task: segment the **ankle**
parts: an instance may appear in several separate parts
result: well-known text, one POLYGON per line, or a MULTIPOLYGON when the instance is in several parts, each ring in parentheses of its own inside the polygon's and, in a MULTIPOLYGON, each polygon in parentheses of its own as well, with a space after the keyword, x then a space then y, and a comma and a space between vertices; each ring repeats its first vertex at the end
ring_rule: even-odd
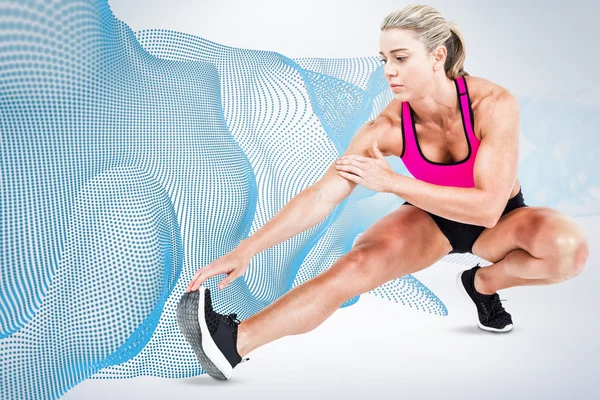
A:
POLYGON ((485 276, 482 272, 482 268, 480 268, 475 271, 474 282, 474 287, 476 292, 483 295, 491 295, 497 292, 491 288, 486 284, 488 283, 485 276))
POLYGON ((248 345, 249 343, 248 338, 248 334, 246 330, 246 325, 243 320, 238 326, 237 338, 236 345, 236 349, 239 355, 243 358, 247 355, 248 351, 248 345))

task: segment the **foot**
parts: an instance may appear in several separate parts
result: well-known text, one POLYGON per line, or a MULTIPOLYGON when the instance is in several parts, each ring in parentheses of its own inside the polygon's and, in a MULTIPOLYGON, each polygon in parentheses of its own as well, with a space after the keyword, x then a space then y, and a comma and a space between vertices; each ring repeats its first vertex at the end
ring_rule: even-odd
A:
POLYGON ((191 345, 204 370, 211 376, 218 379, 227 380, 231 377, 233 368, 238 364, 249 360, 249 358, 242 359, 237 350, 237 334, 239 322, 235 313, 224 315, 216 313, 212 308, 210 293, 208 288, 201 286, 198 290, 184 293, 177 307, 177 322, 185 338, 191 345))
POLYGON ((457 277, 456 282, 458 289, 470 299, 475 307, 478 314, 478 326, 484 330, 496 332, 507 332, 511 330, 513 326, 511 315, 502 307, 501 300, 497 293, 491 294, 482 294, 476 291, 474 286, 474 282, 476 271, 481 268, 478 264, 471 269, 460 272, 457 277))

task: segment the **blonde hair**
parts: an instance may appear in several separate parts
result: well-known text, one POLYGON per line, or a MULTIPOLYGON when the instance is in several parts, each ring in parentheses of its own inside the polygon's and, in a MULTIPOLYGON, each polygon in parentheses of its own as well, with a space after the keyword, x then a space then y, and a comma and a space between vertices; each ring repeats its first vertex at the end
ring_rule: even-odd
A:
POLYGON ((427 5, 419 5, 411 4, 386 16, 381 25, 381 30, 397 28, 411 30, 415 32, 416 36, 424 45, 428 52, 431 52, 441 45, 445 46, 447 50, 447 55, 444 67, 447 77, 453 80, 462 75, 470 76, 463 69, 464 62, 466 57, 464 37, 456 24, 445 19, 434 7, 427 5))

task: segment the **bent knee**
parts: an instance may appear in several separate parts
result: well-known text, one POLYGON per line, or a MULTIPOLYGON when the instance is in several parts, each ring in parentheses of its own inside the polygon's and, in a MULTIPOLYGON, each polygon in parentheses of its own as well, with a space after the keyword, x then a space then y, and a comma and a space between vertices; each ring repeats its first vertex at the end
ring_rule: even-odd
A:
POLYGON ((575 277, 579 275, 583 270, 586 264, 589 257, 589 244, 587 236, 584 236, 577 237, 574 251, 572 252, 571 263, 571 267, 567 274, 567 278, 570 279, 575 277))
POLYGON ((558 238, 555 242, 555 255, 554 259, 557 260, 554 270, 553 278, 558 281, 562 281, 571 279, 581 274, 587 262, 589 255, 589 243, 586 235, 575 234, 558 238))

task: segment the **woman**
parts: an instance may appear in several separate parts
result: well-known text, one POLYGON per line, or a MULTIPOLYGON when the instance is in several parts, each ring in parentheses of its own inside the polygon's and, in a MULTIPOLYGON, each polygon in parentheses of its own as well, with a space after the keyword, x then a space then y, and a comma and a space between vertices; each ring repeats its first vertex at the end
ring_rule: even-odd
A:
POLYGON ((427 268, 449 253, 472 253, 495 264, 484 268, 477 265, 459 274, 457 284, 477 310, 479 328, 504 333, 512 328, 512 318, 501 304, 496 290, 522 285, 541 285, 557 283, 578 275, 586 263, 589 251, 587 237, 571 218, 556 210, 545 207, 530 207, 525 204, 517 174, 519 142, 519 104, 509 91, 485 79, 469 76, 463 69, 465 48, 461 33, 453 23, 446 21, 432 6, 411 5, 387 16, 381 26, 380 47, 385 76, 395 96, 377 118, 365 124, 355 135, 344 155, 331 166, 319 181, 296 196, 273 218, 234 250, 197 271, 178 307, 178 320, 181 328, 208 373, 216 378, 229 379, 233 369, 251 350, 284 336, 309 332, 318 326, 350 298, 369 291, 393 279, 427 268), (359 184, 375 191, 393 193, 408 201, 401 207, 377 221, 358 238, 353 248, 324 272, 298 286, 258 313, 240 323, 234 314, 224 316, 215 313, 210 305, 210 292, 200 285, 207 279, 222 273, 229 274, 219 283, 221 289, 244 274, 253 255, 303 231, 323 220, 359 184), (383 157, 390 155, 399 156, 416 179, 395 173, 383 157))

